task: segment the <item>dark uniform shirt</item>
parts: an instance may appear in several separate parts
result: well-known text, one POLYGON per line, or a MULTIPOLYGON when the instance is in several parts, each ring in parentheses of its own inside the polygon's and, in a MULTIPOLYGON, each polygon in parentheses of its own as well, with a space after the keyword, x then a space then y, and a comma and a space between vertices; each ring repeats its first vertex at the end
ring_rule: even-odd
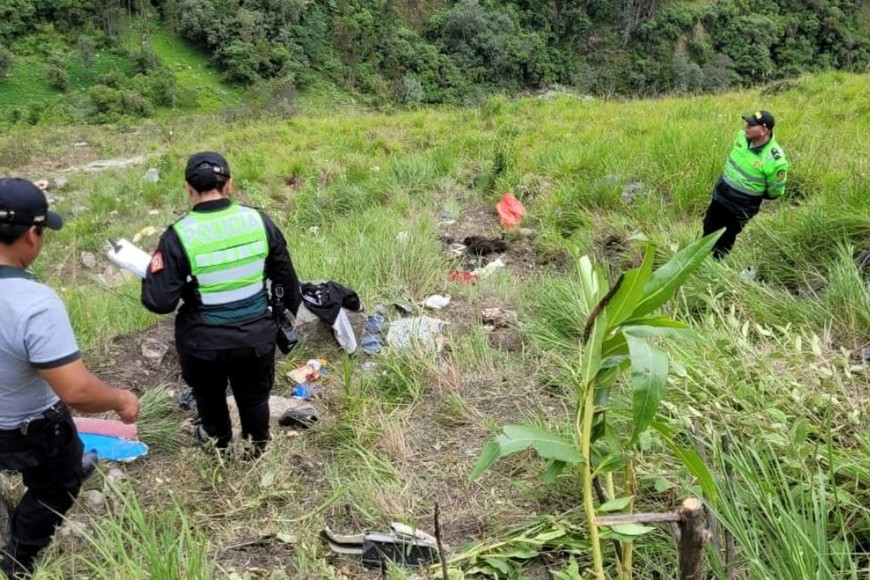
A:
MULTIPOLYGON (((154 254, 155 259, 142 285, 141 299, 144 306, 154 313, 165 314, 173 312, 181 299, 183 303, 177 314, 176 323, 176 339, 178 348, 186 352, 205 351, 249 346, 254 347, 274 343, 277 330, 276 324, 268 312, 256 317, 229 325, 214 326, 205 324, 199 312, 202 302, 199 294, 197 281, 191 278, 191 267, 186 253, 174 229, 170 227, 164 233, 154 254)), ((299 282, 289 254, 283 234, 268 216, 260 212, 265 226, 269 249, 265 265, 265 275, 274 283, 282 284, 285 289, 285 306, 295 314, 301 301, 299 282)), ((232 203, 228 198, 199 203, 193 208, 193 212, 208 212, 226 209, 232 203)))

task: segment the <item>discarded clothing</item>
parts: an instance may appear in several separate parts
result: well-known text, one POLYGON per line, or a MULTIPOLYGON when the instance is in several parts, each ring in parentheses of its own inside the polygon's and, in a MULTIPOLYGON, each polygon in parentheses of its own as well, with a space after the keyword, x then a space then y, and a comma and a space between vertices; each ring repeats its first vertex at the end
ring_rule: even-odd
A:
POLYGON ((487 255, 491 253, 500 253, 506 251, 508 247, 506 242, 502 239, 498 238, 486 238, 479 236, 469 236, 464 239, 463 243, 466 247, 466 253, 479 256, 487 255))
POLYGON ((325 281, 326 282, 306 283, 301 285, 302 300, 308 310, 331 325, 335 337, 340 346, 348 353, 354 353, 358 347, 356 338, 345 309, 357 312, 364 311, 363 306, 356 292, 335 282, 325 281))
POLYGON ((383 340, 379 334, 386 324, 386 320, 384 316, 381 312, 376 312, 366 318, 365 327, 360 346, 364 353, 368 355, 373 355, 379 353, 384 346, 383 340))

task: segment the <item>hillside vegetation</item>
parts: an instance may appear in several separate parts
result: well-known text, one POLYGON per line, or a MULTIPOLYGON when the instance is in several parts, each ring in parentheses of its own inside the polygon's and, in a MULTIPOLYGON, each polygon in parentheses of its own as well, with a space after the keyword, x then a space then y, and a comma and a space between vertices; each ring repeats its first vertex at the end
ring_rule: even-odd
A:
MULTIPOLYGON (((346 534, 404 520, 430 532, 437 501, 453 578, 479 573, 500 577, 585 578, 591 566, 577 477, 572 465, 548 484, 538 477, 547 465, 531 453, 512 457, 470 483, 469 474, 485 443, 507 423, 524 423, 571 435, 576 409, 570 379, 581 367, 578 345, 589 312, 582 303, 577 258, 585 253, 604 266, 611 280, 640 261, 647 243, 654 244, 657 265, 700 236, 702 213, 744 115, 762 106, 776 113, 778 138, 792 165, 785 200, 766 203, 725 261, 706 260, 665 311, 690 326, 697 338, 669 345, 671 372, 658 418, 671 436, 649 431, 634 450, 637 511, 672 511, 685 496, 701 497, 736 540, 738 578, 865 578, 870 572, 870 433, 868 419, 870 321, 865 253, 870 249, 870 157, 864 144, 870 125, 870 82, 862 75, 828 73, 716 96, 611 102, 562 94, 513 100, 496 96, 475 107, 426 109, 389 115, 359 110, 230 122, 223 115, 182 118, 171 126, 153 121, 126 130, 95 127, 19 128, 0 135, 0 172, 64 182, 50 191, 68 226, 51 234, 35 272, 64 296, 89 363, 112 381, 140 387, 146 397, 140 436, 152 447, 148 458, 122 467, 127 479, 95 477, 87 486, 107 494, 107 505, 76 504, 68 529, 53 546, 36 578, 207 578, 264 573, 273 577, 381 577, 329 552, 317 535, 325 526, 346 534), (328 359, 319 425, 297 437, 278 435, 256 463, 222 458, 194 448, 179 425, 187 416, 174 408, 173 394, 181 387, 171 361, 157 370, 138 361, 141 340, 170 334, 137 304, 138 284, 82 261, 82 251, 99 253, 106 239, 165 226, 187 208, 181 173, 187 155, 202 148, 223 151, 232 165, 239 200, 266 208, 283 229, 302 279, 335 279, 357 290, 371 313, 379 303, 395 321, 394 302, 420 303, 433 292, 453 296, 446 309, 429 314, 450 321, 441 355, 392 350, 373 357, 374 371, 335 352, 300 351, 281 361, 276 395, 293 389, 284 373, 313 356, 328 359), (500 234, 493 205, 508 190, 524 202, 533 236, 507 235, 506 267, 473 285, 447 280, 450 271, 467 266, 438 237, 500 234), (480 324, 480 311, 493 306, 516 311, 520 322, 510 341, 480 324), (143 165, 94 173, 68 169, 97 159, 151 155, 143 165), (700 444, 711 479, 687 457, 700 444), (157 184, 141 178, 149 166, 161 170, 157 184)), ((675 577, 676 552, 667 527, 635 539, 635 578, 675 577)), ((618 434, 630 421, 628 377, 620 377, 612 395, 609 429, 618 434)), ((708 571, 725 578, 722 555, 707 547, 708 571)), ((605 563, 615 577, 616 556, 606 543, 605 563)), ((145 231, 140 245, 151 249, 158 237, 145 231)), ((387 571, 390 578, 411 577, 399 568, 387 571)))
POLYGON ((146 2, 34 0, 13 0, 0 9, 0 120, 8 124, 64 122, 110 123, 178 111, 183 113, 229 107, 238 117, 240 100, 255 111, 277 101, 285 110, 295 94, 331 85, 381 108, 438 103, 477 103, 496 92, 512 94, 563 86, 581 94, 637 96, 708 93, 825 70, 865 71, 870 64, 870 4, 843 0, 686 1, 626 0, 622 2, 543 0, 151 0, 146 2), (241 98, 242 88, 263 85, 246 99, 241 98))

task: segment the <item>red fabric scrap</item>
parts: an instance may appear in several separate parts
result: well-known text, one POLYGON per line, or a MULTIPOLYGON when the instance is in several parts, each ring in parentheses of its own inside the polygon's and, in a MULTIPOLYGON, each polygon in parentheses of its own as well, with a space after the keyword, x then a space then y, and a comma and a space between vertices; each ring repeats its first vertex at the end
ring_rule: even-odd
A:
POLYGON ((511 193, 505 193, 501 201, 496 204, 496 209, 499 215, 501 225, 506 229, 510 229, 519 225, 525 214, 525 209, 521 202, 511 193))

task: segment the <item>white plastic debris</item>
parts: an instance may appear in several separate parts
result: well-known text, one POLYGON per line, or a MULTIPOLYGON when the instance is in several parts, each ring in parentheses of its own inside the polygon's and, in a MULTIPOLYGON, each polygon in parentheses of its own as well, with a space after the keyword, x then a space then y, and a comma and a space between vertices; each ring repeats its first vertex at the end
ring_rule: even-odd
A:
POLYGON ((152 183, 157 183, 159 180, 159 172, 157 168, 152 167, 147 170, 144 176, 145 180, 152 183))
POLYGON ((505 267, 505 263, 499 258, 489 263, 485 266, 474 270, 474 274, 480 278, 485 278, 487 277, 496 271, 505 267))
POLYGON ((443 338, 440 334, 449 322, 425 316, 410 318, 404 318, 391 322, 387 337, 387 344, 391 347, 399 349, 419 348, 427 352, 439 353, 443 348, 443 338))
POLYGON ((445 307, 449 304, 451 299, 450 295, 445 295, 435 294, 428 297, 424 302, 424 306, 431 309, 441 309, 445 307))
POLYGON ((757 273, 754 267, 749 266, 742 271, 741 276, 745 279, 749 281, 755 281, 757 277, 757 273))

